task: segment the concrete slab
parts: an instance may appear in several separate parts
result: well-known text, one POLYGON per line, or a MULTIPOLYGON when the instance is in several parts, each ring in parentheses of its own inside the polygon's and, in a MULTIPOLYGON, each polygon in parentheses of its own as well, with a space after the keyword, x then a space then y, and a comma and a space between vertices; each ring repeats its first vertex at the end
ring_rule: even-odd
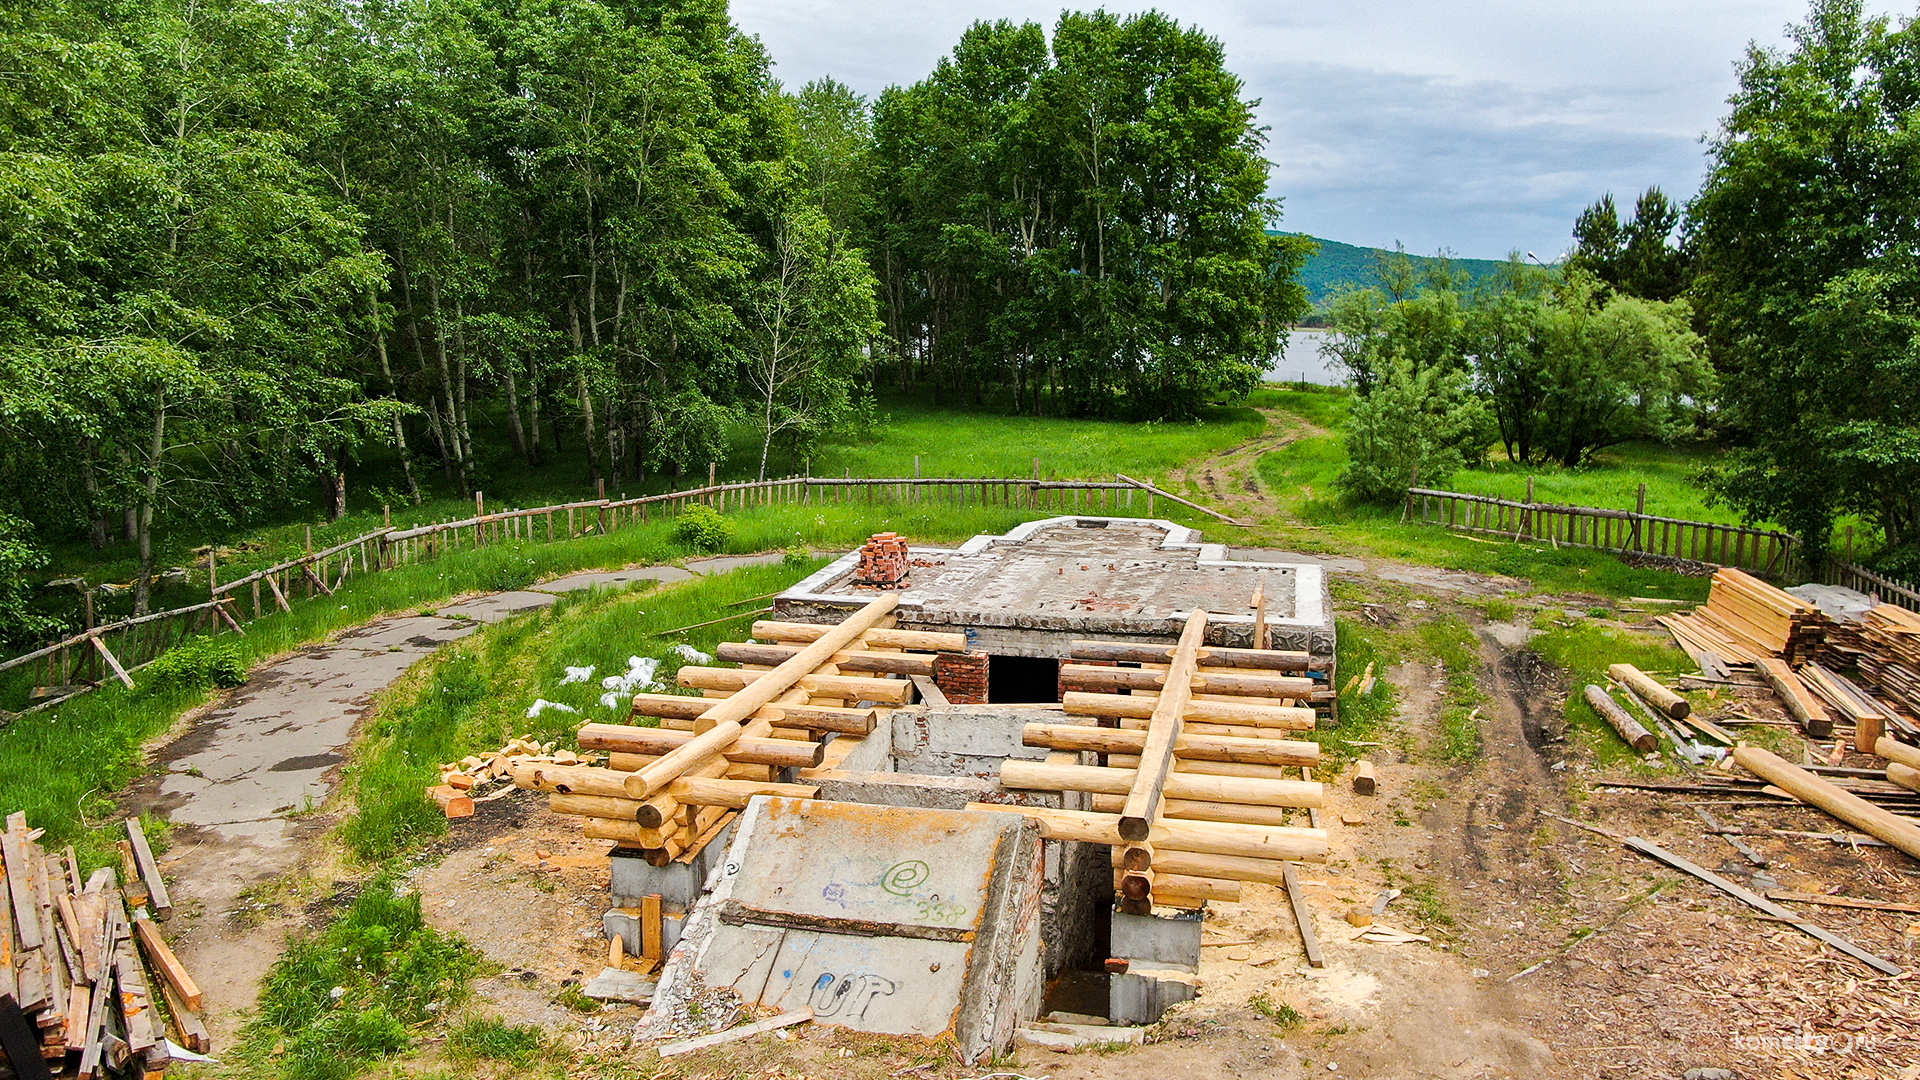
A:
POLYGON ((1039 933, 1041 846, 1036 827, 1019 815, 884 807, 760 797, 743 813, 712 892, 700 903, 664 970, 641 1036, 659 1038, 704 1031, 703 1018, 736 1004, 785 1010, 811 1006, 818 1022, 869 1032, 930 1038, 951 1034, 968 1062, 1007 1048, 1018 1023, 1037 1015, 1042 987, 1039 933))
MULTIPOLYGON (((1251 594, 1264 588, 1273 647, 1332 654, 1332 611, 1326 584, 1327 568, 1317 561, 1290 563, 1235 558, 1224 545, 1204 543, 1199 532, 1166 520, 1079 515, 1026 522, 1002 536, 981 535, 956 548, 912 547, 913 566, 896 614, 902 627, 967 633, 971 649, 1006 655, 1064 656, 1073 638, 1173 641, 1196 606, 1218 613, 1209 623, 1209 644, 1245 647, 1253 637, 1251 594)), ((858 552, 847 555, 777 598, 775 605, 785 618, 833 620, 872 597, 853 584, 858 552)))

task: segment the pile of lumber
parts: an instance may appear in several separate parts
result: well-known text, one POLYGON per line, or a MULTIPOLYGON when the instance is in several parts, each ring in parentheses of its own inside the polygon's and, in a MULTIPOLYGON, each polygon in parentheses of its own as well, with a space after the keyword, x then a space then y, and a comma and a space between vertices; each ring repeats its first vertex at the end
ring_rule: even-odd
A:
POLYGON ((1677 642, 1709 673, 1726 666, 1756 666, 1766 657, 1782 658, 1795 668, 1814 657, 1824 640, 1829 621, 1817 607, 1735 568, 1724 568, 1713 574, 1708 603, 1692 612, 1659 616, 1656 620, 1673 634, 1677 642))
POLYGON ((1866 648, 1858 658, 1860 672, 1911 714, 1920 714, 1920 615, 1894 605, 1882 604, 1870 609, 1863 621, 1866 648))
POLYGON ((754 642, 722 644, 716 657, 742 665, 735 668, 690 666, 679 669, 679 685, 704 692, 704 697, 641 693, 634 697, 633 719, 653 718, 659 726, 588 723, 578 731, 580 750, 607 753, 605 766, 526 760, 508 763, 515 786, 547 792, 552 810, 581 818, 585 835, 640 850, 653 866, 693 856, 723 830, 731 815, 756 795, 812 798, 818 787, 777 781, 780 770, 829 767, 849 754, 891 708, 912 701, 916 679, 931 677, 935 653, 966 651, 965 635, 894 629, 895 593, 868 604, 837 625, 757 621, 753 626, 754 642))
POLYGON ((202 1006, 202 992, 162 937, 154 920, 171 910, 165 888, 137 819, 127 820, 129 838, 121 844, 125 879, 110 868, 97 869, 83 884, 73 848, 51 854, 37 842, 42 834, 17 813, 8 818, 0 846, 0 1016, 0 1057, 18 1077, 126 1075, 154 1078, 176 1061, 198 1061, 212 1046, 196 1010, 202 1006))
POLYGON ((1009 789, 1091 793, 1092 811, 977 804, 973 808, 1018 812, 1038 821, 1046 838, 1111 845, 1120 907, 1141 914, 1156 906, 1198 907, 1208 900, 1238 900, 1243 881, 1285 885, 1290 861, 1325 861, 1329 845, 1323 829, 1287 825, 1292 810, 1322 806, 1325 789, 1302 773, 1319 762, 1318 743, 1288 737, 1315 726, 1314 711, 1302 705, 1316 690, 1305 653, 1204 647, 1208 613, 1196 611, 1174 647, 1075 641, 1073 658, 1096 663, 1062 665, 1064 710, 1069 716, 1093 718, 1101 725, 1028 724, 1025 744, 1056 750, 1045 762, 1006 760, 999 779, 1009 789), (1097 754, 1102 764, 1080 764, 1082 754, 1097 754))
POLYGON ((475 812, 476 793, 495 781, 511 781, 515 764, 536 763, 569 766, 588 764, 573 750, 557 749, 555 742, 539 743, 529 733, 509 740, 497 751, 482 755, 470 755, 457 762, 440 763, 441 783, 428 789, 427 794, 444 812, 448 818, 469 817, 475 812))

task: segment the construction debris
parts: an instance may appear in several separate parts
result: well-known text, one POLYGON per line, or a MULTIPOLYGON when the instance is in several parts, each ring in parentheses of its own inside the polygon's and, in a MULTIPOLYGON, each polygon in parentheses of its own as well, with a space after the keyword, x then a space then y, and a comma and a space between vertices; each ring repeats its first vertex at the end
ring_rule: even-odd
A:
MULTIPOLYGON (((81 886, 72 850, 55 856, 40 846, 23 813, 10 816, 0 840, 0 1046, 16 1077, 100 1075, 103 1069, 155 1078, 175 1061, 202 1061, 212 1043, 197 1013, 203 998, 201 989, 165 941, 147 908, 129 904, 113 869, 98 870, 81 886)), ((152 874, 140 891, 163 902, 167 892, 136 818, 125 822, 134 842, 126 845, 129 859, 152 874)))

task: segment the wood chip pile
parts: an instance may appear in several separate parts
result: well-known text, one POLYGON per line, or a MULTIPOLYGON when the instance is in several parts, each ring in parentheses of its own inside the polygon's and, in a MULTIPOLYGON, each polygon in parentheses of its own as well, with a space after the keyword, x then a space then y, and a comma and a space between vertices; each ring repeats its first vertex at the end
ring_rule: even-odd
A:
POLYGON ((74 849, 51 853, 38 843, 42 833, 29 827, 24 814, 13 814, 0 841, 0 1033, 1 1056, 19 1077, 124 1075, 156 1077, 176 1061, 194 1061, 211 1049, 211 1039, 197 1014, 203 994, 161 935, 155 920, 171 913, 166 889, 137 819, 127 821, 128 840, 120 842, 124 874, 103 867, 82 883, 74 849))

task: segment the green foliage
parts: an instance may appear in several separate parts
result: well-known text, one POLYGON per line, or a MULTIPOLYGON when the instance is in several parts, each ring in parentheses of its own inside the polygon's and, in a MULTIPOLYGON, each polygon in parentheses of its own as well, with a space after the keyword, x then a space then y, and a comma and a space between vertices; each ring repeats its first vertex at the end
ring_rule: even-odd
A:
POLYGON ((1316 312, 1307 325, 1324 325, 1328 318, 1328 309, 1339 297, 1356 290, 1381 288, 1386 283, 1381 268, 1389 258, 1404 257, 1418 270, 1425 270, 1433 263, 1445 261, 1454 273, 1464 275, 1469 283, 1494 275, 1504 265, 1504 260, 1458 258, 1442 253, 1431 256, 1408 255, 1403 252, 1356 246, 1322 238, 1302 235, 1318 247, 1308 256, 1299 274, 1299 280, 1316 312))
POLYGON ((1304 1021, 1303 1016, 1287 1002, 1275 1002, 1266 991, 1258 991, 1249 998, 1249 1004, 1255 1011, 1272 1020, 1285 1030, 1300 1026, 1304 1021))
POLYGON ((16 650, 59 632, 61 622, 35 609, 32 603, 32 588, 27 574, 45 565, 48 560, 46 552, 34 543, 30 525, 17 517, 0 510, 0 648, 16 650))
POLYGON ((1437 365, 1417 366, 1398 355, 1388 365, 1373 392, 1355 402, 1349 415, 1346 442, 1349 464, 1337 483, 1362 502, 1389 503, 1400 501, 1411 484, 1441 488, 1485 444, 1488 430, 1486 407, 1472 394, 1466 372, 1437 365))
POLYGON ((185 641, 164 653, 145 668, 139 684, 152 689, 170 691, 199 689, 208 687, 233 688, 244 684, 248 677, 248 662, 238 643, 230 638, 201 637, 185 641))
POLYGON ((270 1063, 285 1080, 346 1080, 380 1058, 411 1045, 409 1029, 463 1001, 480 958, 458 938, 444 935, 425 925, 418 894, 397 892, 397 874, 388 870, 367 881, 344 914, 321 932, 294 938, 263 981, 258 1014, 245 1031, 240 1055, 259 1065, 270 1063))
POLYGON ((1575 246, 1566 259, 1567 268, 1581 272, 1626 295, 1656 301, 1679 299, 1689 282, 1688 257, 1676 242, 1682 212, 1657 185, 1640 194, 1631 217, 1623 224, 1610 192, 1583 211, 1574 227, 1575 246))
POLYGON ((504 1061, 520 1065, 527 1065, 539 1054, 544 1042, 544 1034, 540 1028, 530 1025, 511 1025, 496 1016, 470 1018, 448 1032, 447 1050, 455 1059, 504 1061))
POLYGON ((695 503, 685 507, 674 523, 674 537, 696 551, 718 551, 726 545, 733 535, 733 523, 713 508, 704 504, 695 503))
POLYGON ((1739 67, 1739 88, 1710 150, 1710 166, 1701 193, 1690 206, 1688 231, 1698 274, 1693 291, 1705 316, 1706 337, 1723 376, 1722 415, 1738 451, 1707 477, 1713 489, 1746 514, 1780 521, 1821 551, 1838 516, 1856 512, 1878 527, 1889 549, 1920 541, 1920 284, 1920 265, 1912 241, 1920 132, 1910 89, 1920 75, 1920 24, 1865 16, 1857 0, 1817 0, 1785 50, 1750 49, 1739 67))
POLYGON ((1209 401, 1243 395, 1253 387, 1284 326, 1305 312, 1304 293, 1292 279, 1312 245, 1304 238, 1267 233, 1280 208, 1268 194, 1264 138, 1218 41, 1154 11, 1124 17, 1102 12, 1062 14, 1050 41, 1038 23, 976 22, 926 80, 882 94, 873 111, 874 252, 901 384, 929 377, 940 391, 980 402, 991 389, 1008 394, 1019 411, 1187 418, 1209 401))

